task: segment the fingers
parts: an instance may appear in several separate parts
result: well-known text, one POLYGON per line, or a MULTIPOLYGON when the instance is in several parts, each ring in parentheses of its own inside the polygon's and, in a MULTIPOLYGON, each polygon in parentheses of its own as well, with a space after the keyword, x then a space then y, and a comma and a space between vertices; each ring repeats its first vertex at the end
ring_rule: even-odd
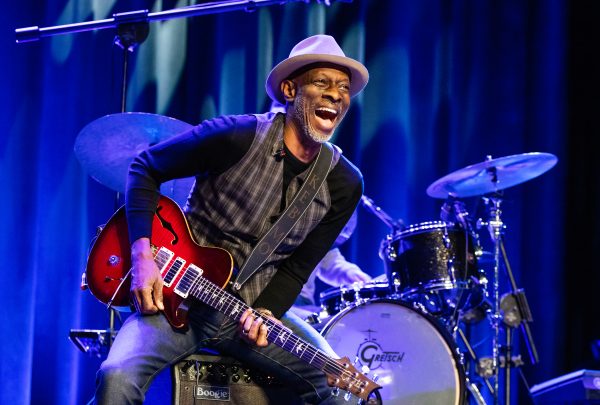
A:
POLYGON ((164 310, 163 295, 163 283, 162 279, 156 279, 152 282, 138 283, 134 277, 134 282, 132 282, 131 293, 133 303, 136 311, 142 314, 155 314, 160 310, 164 310))
POLYGON ((133 300, 134 305, 137 311, 142 314, 153 314, 158 312, 159 308, 155 304, 153 296, 153 289, 149 287, 144 287, 144 288, 132 290, 133 300))
POLYGON ((240 335, 242 339, 249 343, 260 347, 264 347, 268 345, 267 335, 268 329, 264 322, 263 318, 259 316, 255 317, 252 310, 249 309, 242 314, 239 323, 240 335))
POLYGON ((163 280, 161 279, 157 279, 154 284, 153 293, 152 297, 155 304, 158 310, 164 310, 163 295, 163 280))

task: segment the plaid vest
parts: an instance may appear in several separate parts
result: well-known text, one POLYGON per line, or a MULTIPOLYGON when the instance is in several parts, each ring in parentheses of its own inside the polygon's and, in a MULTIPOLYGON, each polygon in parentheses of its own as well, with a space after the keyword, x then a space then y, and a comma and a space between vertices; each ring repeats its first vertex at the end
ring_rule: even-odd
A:
MULTIPOLYGON (((232 255, 238 268, 242 266, 254 246, 279 217, 282 197, 284 160, 277 156, 283 145, 283 131, 285 116, 280 114, 267 113, 256 115, 256 133, 250 149, 239 162, 222 174, 198 176, 186 207, 186 215, 195 238, 199 244, 207 246, 217 246, 228 250, 232 255)), ((259 270, 243 285, 239 293, 243 300, 251 306, 277 270, 277 265, 289 256, 322 219, 330 208, 331 202, 328 186, 325 181, 303 216, 259 270)), ((285 202, 286 208, 310 171, 306 170, 291 181, 286 191, 285 202)), ((243 125, 253 130, 254 121, 240 115, 237 120, 238 126, 243 125)), ((340 160, 340 150, 334 147, 334 166, 340 160)))

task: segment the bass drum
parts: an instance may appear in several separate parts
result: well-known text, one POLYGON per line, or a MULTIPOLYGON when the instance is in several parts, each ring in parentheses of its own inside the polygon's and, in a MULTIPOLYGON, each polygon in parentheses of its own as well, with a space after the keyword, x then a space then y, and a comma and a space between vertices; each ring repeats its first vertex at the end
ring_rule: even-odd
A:
POLYGON ((385 299, 367 301, 363 304, 348 308, 335 316, 326 324, 321 333, 337 353, 347 355, 351 360, 355 355, 357 359, 356 366, 359 370, 365 366, 369 368, 369 377, 379 376, 376 382, 383 387, 379 392, 382 398, 383 404, 457 404, 463 404, 465 396, 465 379, 464 372, 458 358, 458 351, 447 331, 439 325, 435 319, 416 310, 401 302, 385 299))

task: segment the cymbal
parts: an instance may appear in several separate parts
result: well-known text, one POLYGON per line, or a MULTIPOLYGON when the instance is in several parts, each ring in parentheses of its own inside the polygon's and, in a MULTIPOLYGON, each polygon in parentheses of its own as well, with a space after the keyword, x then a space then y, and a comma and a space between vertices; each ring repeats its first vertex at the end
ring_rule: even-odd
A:
MULTIPOLYGON (((82 129, 76 139, 74 149, 76 156, 91 177, 105 186, 119 192, 124 192, 129 166, 132 161, 142 150, 192 128, 192 125, 167 116, 147 113, 130 112, 106 115, 91 122, 82 129)), ((185 182, 180 182, 182 186, 185 182)))
POLYGON ((555 155, 548 153, 532 152, 493 159, 489 158, 484 161, 453 172, 437 180, 427 188, 427 194, 431 197, 445 199, 450 196, 457 197, 469 197, 488 194, 505 189, 537 177, 553 167, 559 161, 555 155))

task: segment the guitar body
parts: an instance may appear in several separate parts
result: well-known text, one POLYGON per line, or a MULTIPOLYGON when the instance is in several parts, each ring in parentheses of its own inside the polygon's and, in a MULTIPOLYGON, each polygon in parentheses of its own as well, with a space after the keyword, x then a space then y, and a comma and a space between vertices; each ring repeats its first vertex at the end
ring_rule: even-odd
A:
MULTIPOLYGON (((193 240, 188 224, 182 211, 174 201, 161 195, 153 220, 151 243, 157 251, 161 250, 172 252, 174 256, 166 262, 160 272, 164 279, 178 257, 186 261, 182 266, 186 268, 191 264, 202 270, 202 276, 223 289, 228 283, 233 271, 233 260, 229 252, 221 248, 200 246, 193 240)), ((121 207, 110 219, 94 243, 89 255, 86 270, 86 277, 89 289, 98 300, 119 310, 130 310, 130 285, 131 251, 124 207, 121 207)), ((182 297, 174 292, 175 287, 185 272, 181 271, 163 287, 164 313, 173 327, 180 328, 187 326, 187 316, 182 297)))

